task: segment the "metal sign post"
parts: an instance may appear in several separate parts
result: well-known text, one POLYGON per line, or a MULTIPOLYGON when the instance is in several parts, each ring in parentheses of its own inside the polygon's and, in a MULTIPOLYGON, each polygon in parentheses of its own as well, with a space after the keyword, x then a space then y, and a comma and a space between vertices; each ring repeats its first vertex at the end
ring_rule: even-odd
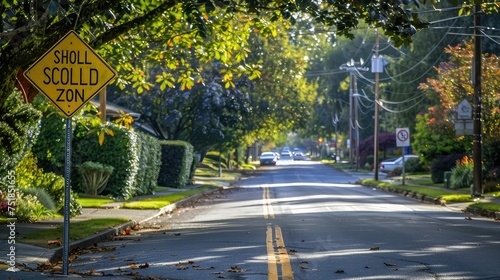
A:
MULTIPOLYGON (((396 137, 397 147, 401 147, 405 147, 410 146, 410 136, 409 129, 407 128, 397 128, 396 131, 396 137)), ((405 185, 405 162, 404 157, 405 153, 403 148, 402 151, 402 159, 403 163, 402 168, 402 184, 405 185)))
POLYGON ((65 151, 66 149, 65 158, 65 165, 64 173, 65 177, 64 196, 64 221, 63 244, 63 274, 68 276, 69 252, 69 234, 70 206, 71 194, 70 190, 71 182, 71 153, 72 131, 72 123, 71 118, 66 118, 65 151))
POLYGON ((109 66, 97 53, 72 30, 62 38, 24 72, 25 77, 41 92, 66 116, 65 167, 64 173, 65 179, 63 250, 63 274, 68 276, 69 250, 69 239, 71 187, 71 148, 72 128, 71 117, 112 81, 117 75, 114 69, 109 66))

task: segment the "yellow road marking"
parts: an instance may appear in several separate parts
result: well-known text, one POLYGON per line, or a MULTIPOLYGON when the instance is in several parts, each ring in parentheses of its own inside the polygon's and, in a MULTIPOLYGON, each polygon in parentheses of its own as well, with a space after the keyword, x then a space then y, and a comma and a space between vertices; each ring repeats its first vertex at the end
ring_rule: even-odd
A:
POLYGON ((276 225, 275 227, 276 239, 277 246, 279 254, 279 263, 281 264, 282 280, 293 280, 294 278, 293 272, 291 266, 290 259, 286 248, 284 242, 282 234, 281 229, 280 227, 276 225))
MULTIPOLYGON (((293 280, 294 278, 289 256, 284 243, 281 228, 275 224, 274 228, 276 244, 274 244, 273 237, 273 227, 268 224, 266 232, 266 244, 268 259, 268 280, 278 280, 279 276, 278 269, 278 263, 281 269, 281 280, 293 280)), ((263 185, 263 211, 265 219, 275 219, 269 188, 269 187, 263 185)))
POLYGON ((271 201, 270 195, 269 188, 264 186, 263 189, 263 208, 264 218, 267 219, 274 219, 275 217, 274 212, 271 201))
POLYGON ((268 256, 268 279, 270 280, 274 280, 278 279, 277 265, 277 261, 274 249, 272 227, 268 225, 266 233, 266 244, 268 256))

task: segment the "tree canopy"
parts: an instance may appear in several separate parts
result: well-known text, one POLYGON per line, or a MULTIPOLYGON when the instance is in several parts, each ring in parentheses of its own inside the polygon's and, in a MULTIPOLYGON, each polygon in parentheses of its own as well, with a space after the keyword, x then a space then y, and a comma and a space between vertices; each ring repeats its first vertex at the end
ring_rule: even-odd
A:
MULTIPOLYGON (((21 89, 26 99, 30 99, 32 89, 20 73, 31 64, 70 30, 75 30, 117 70, 119 75, 115 82, 121 89, 132 88, 139 93, 146 91, 157 85, 163 90, 177 87, 183 90, 190 90, 197 83, 204 83, 204 72, 216 71, 225 87, 232 87, 236 78, 245 77, 252 79, 261 75, 257 65, 247 63, 249 37, 253 32, 268 36, 276 36, 277 28, 271 23, 279 21, 293 24, 300 19, 308 19, 316 22, 340 36, 352 37, 352 32, 361 21, 380 28, 399 46, 410 42, 413 34, 428 25, 415 10, 422 2, 401 0, 393 1, 357 1, 347 0, 318 2, 310 0, 295 1, 253 0, 232 1, 116 0, 3 0, 0 9, 2 20, 0 34, 0 116, 7 112, 6 100, 16 86, 21 89), (160 70, 152 77, 151 68, 160 70)), ((462 8, 467 12, 473 7, 465 3, 462 8)))

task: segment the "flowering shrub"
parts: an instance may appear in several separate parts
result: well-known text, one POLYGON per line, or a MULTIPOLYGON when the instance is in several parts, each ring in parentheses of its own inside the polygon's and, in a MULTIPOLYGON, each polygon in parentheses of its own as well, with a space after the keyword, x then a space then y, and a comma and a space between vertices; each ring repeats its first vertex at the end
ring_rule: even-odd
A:
POLYGON ((473 159, 465 155, 463 158, 456 161, 456 166, 452 170, 452 172, 450 180, 450 184, 452 188, 469 188, 473 183, 473 159))
POLYGON ((43 215, 50 215, 50 211, 49 213, 42 204, 38 201, 37 197, 32 195, 28 194, 19 193, 16 199, 16 217, 18 221, 23 222, 34 222, 40 220, 43 215))

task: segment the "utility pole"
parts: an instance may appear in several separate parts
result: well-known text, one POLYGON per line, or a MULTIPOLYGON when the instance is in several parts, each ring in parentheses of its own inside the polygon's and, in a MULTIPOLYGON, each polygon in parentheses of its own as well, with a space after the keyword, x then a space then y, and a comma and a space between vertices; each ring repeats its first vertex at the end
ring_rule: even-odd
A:
POLYGON ((349 91, 349 139, 350 143, 349 148, 349 159, 350 169, 352 169, 353 161, 353 143, 354 145, 353 136, 352 138, 353 134, 352 127, 353 129, 352 117, 353 107, 352 103, 353 93, 353 72, 349 70, 349 84, 350 82, 349 91))
POLYGON ((357 87, 357 78, 354 74, 353 77, 353 83, 354 91, 353 98, 355 95, 354 106, 354 115, 355 135, 355 153, 356 167, 356 171, 358 171, 359 167, 359 129, 358 108, 358 101, 359 95, 357 87))
POLYGON ((474 105, 473 116, 473 185, 471 189, 471 196, 476 197, 482 196, 482 148, 481 150, 482 140, 481 114, 482 109, 481 104, 482 103, 481 90, 482 85, 481 76, 482 69, 481 38, 480 34, 482 9, 481 6, 481 0, 477 0, 474 5, 475 9, 474 18, 474 54, 473 75, 474 79, 473 84, 474 92, 473 107, 474 105))
MULTIPOLYGON (((379 70, 373 68, 377 68, 372 66, 372 72, 374 72, 375 78, 375 90, 374 88, 375 99, 374 110, 375 108, 374 117, 374 148, 373 146, 374 152, 374 180, 378 181, 379 177, 379 164, 378 166, 379 158, 379 138, 378 140, 379 132, 379 70)), ((379 38, 378 29, 375 29, 375 59, 378 63, 382 62, 379 59, 379 38)))
MULTIPOLYGON (((349 72, 350 85, 349 92, 349 138, 350 142, 349 151, 349 159, 350 167, 352 170, 353 160, 353 155, 355 151, 353 151, 354 145, 352 144, 358 145, 356 140, 353 141, 353 128, 354 126, 352 118, 353 116, 353 108, 352 101, 354 93, 353 92, 354 88, 355 76, 354 72, 356 72, 360 70, 365 71, 369 70, 367 68, 357 67, 354 65, 356 64, 352 58, 351 61, 347 63, 340 66, 340 70, 345 70, 349 72)), ((362 60, 359 64, 363 64, 362 60)), ((357 122, 355 125, 357 126, 357 122)), ((357 107, 356 110, 357 112, 357 107)))
POLYGON ((332 124, 334 125, 335 131, 335 159, 334 157, 335 162, 337 161, 338 151, 338 125, 339 119, 337 114, 336 112, 335 117, 332 117, 332 124))

